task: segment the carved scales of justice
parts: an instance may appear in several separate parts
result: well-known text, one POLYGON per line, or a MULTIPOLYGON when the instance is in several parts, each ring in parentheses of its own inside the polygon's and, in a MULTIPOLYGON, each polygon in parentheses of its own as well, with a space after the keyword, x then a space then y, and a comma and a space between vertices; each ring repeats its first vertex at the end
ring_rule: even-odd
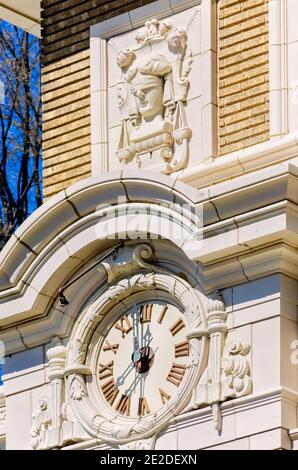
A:
POLYGON ((137 45, 129 49, 124 49, 118 54, 117 61, 122 73, 118 88, 118 106, 122 116, 120 137, 116 154, 122 164, 128 164, 134 161, 137 167, 149 166, 165 173, 176 171, 186 167, 188 162, 189 142, 192 130, 188 127, 185 108, 189 85, 188 76, 191 69, 192 55, 187 43, 187 35, 185 30, 180 27, 173 28, 171 22, 154 20, 146 22, 144 29, 140 30, 135 38, 137 45), (148 162, 148 153, 150 157, 148 162))

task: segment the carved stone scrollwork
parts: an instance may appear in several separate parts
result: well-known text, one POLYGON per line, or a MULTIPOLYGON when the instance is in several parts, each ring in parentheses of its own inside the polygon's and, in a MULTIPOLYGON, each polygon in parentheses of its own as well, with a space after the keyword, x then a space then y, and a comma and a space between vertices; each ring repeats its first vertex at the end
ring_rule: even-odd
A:
POLYGON ((126 246, 118 250, 114 253, 105 259, 102 263, 107 272, 109 284, 113 283, 116 279, 124 275, 128 275, 138 270, 143 269, 152 269, 152 264, 148 262, 153 261, 153 252, 152 247, 148 244, 140 244, 135 246, 126 246))
POLYGON ((42 449, 47 447, 47 432, 52 422, 51 411, 48 406, 49 398, 45 398, 40 401, 39 405, 39 409, 34 412, 32 416, 33 420, 33 424, 32 424, 30 432, 31 436, 31 444, 34 449, 42 449))
POLYGON ((135 159, 139 167, 143 166, 142 155, 150 153, 151 167, 159 166, 161 171, 170 172, 185 168, 188 162, 189 141, 191 137, 191 130, 188 126, 185 108, 189 85, 188 76, 191 70, 192 54, 187 43, 187 33, 182 27, 173 28, 171 22, 154 20, 145 22, 145 27, 137 33, 136 40, 137 45, 130 49, 124 49, 119 53, 117 61, 122 73, 121 80, 118 85, 118 104, 122 117, 121 132, 116 156, 126 165, 135 159))
POLYGON ((232 340, 226 344, 223 355, 222 362, 222 381, 223 385, 222 398, 224 400, 229 397, 239 397, 251 393, 252 387, 252 381, 250 375, 250 366, 247 357, 246 357, 250 351, 250 346, 238 340, 232 340))

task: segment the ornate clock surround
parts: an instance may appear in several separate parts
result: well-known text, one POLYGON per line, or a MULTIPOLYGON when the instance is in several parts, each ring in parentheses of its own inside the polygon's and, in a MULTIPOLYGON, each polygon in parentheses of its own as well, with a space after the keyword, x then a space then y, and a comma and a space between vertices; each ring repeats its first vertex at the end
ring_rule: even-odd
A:
POLYGON ((103 287, 92 302, 83 312, 71 336, 65 371, 67 389, 70 400, 72 411, 87 433, 96 438, 106 442, 115 443, 125 443, 133 440, 147 438, 159 430, 180 411, 187 406, 194 388, 198 382, 207 360, 207 340, 205 335, 194 335, 189 337, 190 347, 190 359, 183 382, 176 396, 155 413, 139 419, 120 416, 105 404, 100 398, 96 381, 96 368, 99 344, 103 334, 116 319, 131 307, 136 300, 143 301, 155 298, 176 304, 183 311, 191 331, 206 330, 206 304, 201 293, 187 281, 173 272, 159 267, 148 261, 152 260, 153 256, 152 248, 146 244, 140 244, 124 248, 116 257, 111 256, 105 263, 109 280, 109 288, 103 287), (127 252, 131 257, 130 261, 127 252))

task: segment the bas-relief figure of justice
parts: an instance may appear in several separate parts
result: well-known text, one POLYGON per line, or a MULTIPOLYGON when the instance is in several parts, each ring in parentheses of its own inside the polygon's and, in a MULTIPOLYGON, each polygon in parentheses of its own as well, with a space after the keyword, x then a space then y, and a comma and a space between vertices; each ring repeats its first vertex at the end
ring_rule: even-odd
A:
POLYGON ((135 38, 137 45, 133 48, 121 50, 117 58, 117 63, 121 70, 121 79, 118 84, 118 104, 122 117, 120 137, 116 155, 121 163, 128 164, 132 162, 134 167, 148 167, 166 173, 176 171, 186 167, 188 162, 189 142, 192 130, 188 127, 186 115, 186 102, 189 85, 188 76, 191 70, 192 54, 188 46, 186 31, 180 27, 173 28, 171 22, 154 20, 146 22, 144 29, 140 30, 135 38))

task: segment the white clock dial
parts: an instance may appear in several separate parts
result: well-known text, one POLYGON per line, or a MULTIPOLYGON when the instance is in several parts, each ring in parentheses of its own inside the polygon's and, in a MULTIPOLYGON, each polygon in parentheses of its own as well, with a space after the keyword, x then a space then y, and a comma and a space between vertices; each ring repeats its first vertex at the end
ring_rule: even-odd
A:
POLYGON ((121 415, 133 418, 143 417, 155 412, 161 408, 176 395, 179 388, 183 382, 188 362, 189 350, 189 343, 186 337, 188 327, 185 317, 175 306, 161 302, 154 301, 135 306, 128 312, 120 317, 116 323, 111 327, 101 346, 98 362, 98 382, 101 395, 108 405, 121 415))

